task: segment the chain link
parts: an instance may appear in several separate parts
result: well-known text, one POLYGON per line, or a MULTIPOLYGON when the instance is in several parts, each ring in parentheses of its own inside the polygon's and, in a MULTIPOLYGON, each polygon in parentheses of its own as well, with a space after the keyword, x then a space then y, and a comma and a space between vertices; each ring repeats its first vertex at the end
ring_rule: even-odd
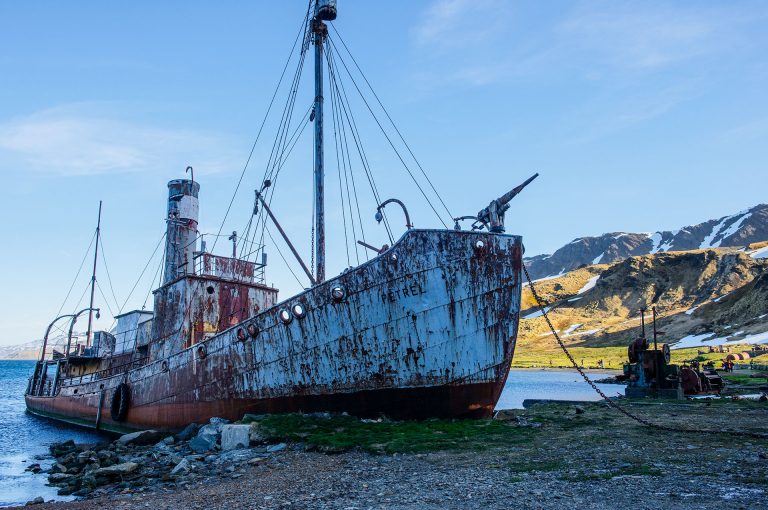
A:
POLYGON ((578 364, 565 345, 555 329, 548 316, 546 309, 541 300, 525 265, 526 264, 522 264, 523 270, 534 298, 540 311, 552 333, 563 351, 573 366, 587 383, 602 397, 608 406, 619 412, 629 418, 645 426, 659 430, 670 432, 677 432, 707 434, 714 434, 723 433, 740 436, 762 439, 768 439, 768 434, 764 434, 753 432, 729 430, 720 430, 716 431, 701 429, 691 429, 658 424, 645 419, 632 413, 612 399, 607 396, 588 376, 578 364))

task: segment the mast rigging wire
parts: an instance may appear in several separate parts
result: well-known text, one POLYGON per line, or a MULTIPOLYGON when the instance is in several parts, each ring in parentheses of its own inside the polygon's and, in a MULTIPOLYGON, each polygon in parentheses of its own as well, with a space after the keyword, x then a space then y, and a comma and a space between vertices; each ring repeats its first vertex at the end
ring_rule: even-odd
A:
POLYGON ((346 44, 343 38, 332 22, 330 24, 334 32, 338 37, 344 48, 350 57, 355 66, 374 96, 382 110, 385 114, 413 159, 429 184, 431 188, 445 209, 451 219, 454 217, 445 203, 442 197, 438 192, 431 180, 402 134, 377 94, 346 44))
POLYGON ((246 171, 251 160, 257 144, 270 112, 291 59, 296 45, 302 34, 306 32, 306 27, 308 23, 311 4, 311 0, 308 5, 307 12, 298 34, 289 53, 289 56, 284 66, 277 85, 271 99, 266 113, 260 127, 240 176, 237 184, 220 226, 211 251, 214 250, 217 242, 233 204, 242 182, 246 171))
POLYGON ((445 228, 448 228, 442 217, 438 212, 408 166, 403 157, 397 149, 376 115, 358 85, 342 56, 339 52, 330 36, 328 38, 330 48, 334 51, 336 56, 340 59, 343 66, 361 98, 377 124, 381 131, 400 161, 428 204, 445 228))

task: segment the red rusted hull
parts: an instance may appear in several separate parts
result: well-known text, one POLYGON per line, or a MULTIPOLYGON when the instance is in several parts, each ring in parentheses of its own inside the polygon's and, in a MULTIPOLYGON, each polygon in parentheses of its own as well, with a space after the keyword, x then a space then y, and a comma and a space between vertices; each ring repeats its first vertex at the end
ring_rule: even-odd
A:
MULTIPOLYGON (((131 422, 152 423, 155 429, 172 431, 179 430, 191 422, 204 423, 214 415, 235 421, 247 414, 268 414, 302 412, 343 412, 362 417, 375 417, 384 415, 393 419, 460 418, 481 418, 490 416, 498 399, 503 384, 484 383, 480 384, 372 390, 341 394, 296 396, 254 400, 238 399, 208 401, 174 404, 154 404, 143 406, 132 411, 131 422)), ((93 428, 96 421, 96 410, 81 405, 77 400, 64 397, 27 397, 27 407, 32 414, 93 428)), ((146 428, 132 426, 128 423, 117 423, 105 416, 100 429, 120 433, 146 428)), ((109 409, 103 409, 102 413, 109 414, 109 409)))
POLYGON ((515 348, 520 304, 522 244, 520 237, 470 232, 411 230, 384 255, 274 306, 213 337, 169 355, 152 359, 141 367, 109 377, 71 378, 63 381, 55 396, 27 396, 27 407, 32 413, 86 426, 119 432, 148 428, 173 430, 217 416, 238 420, 245 414, 330 411, 365 416, 385 415, 397 419, 418 419, 432 417, 483 417, 491 414, 506 380, 515 348), (110 401, 121 382, 130 386, 131 404, 124 421, 113 421, 110 415, 110 401), (291 309, 298 303, 306 312, 282 322, 280 313, 291 309), (344 300, 334 299, 331 291, 336 286, 344 289, 344 300), (248 326, 255 326, 256 334, 248 334, 248 326))

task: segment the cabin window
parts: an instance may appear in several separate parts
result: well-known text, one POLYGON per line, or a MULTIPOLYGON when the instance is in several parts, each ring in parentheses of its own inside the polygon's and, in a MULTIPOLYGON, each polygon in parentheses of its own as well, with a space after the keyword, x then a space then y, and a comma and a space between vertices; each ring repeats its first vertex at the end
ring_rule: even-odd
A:
POLYGON ((206 290, 208 294, 213 294, 214 292, 214 287, 210 285, 208 286, 207 286, 206 290))
POLYGON ((301 319, 305 317, 305 312, 304 307, 300 304, 295 304, 292 309, 293 313, 297 318, 301 319))

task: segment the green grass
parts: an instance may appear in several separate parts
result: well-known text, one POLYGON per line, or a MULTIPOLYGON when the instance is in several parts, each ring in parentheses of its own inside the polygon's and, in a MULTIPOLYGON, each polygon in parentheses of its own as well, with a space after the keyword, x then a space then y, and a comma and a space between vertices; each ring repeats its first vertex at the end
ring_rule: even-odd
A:
POLYGON ((260 430, 271 441, 303 442, 312 448, 331 453, 357 449, 373 453, 418 453, 442 450, 479 450, 494 447, 511 447, 527 441, 531 435, 531 429, 513 427, 495 420, 437 420, 394 422, 365 422, 349 416, 337 416, 322 418, 296 414, 269 416, 260 421, 260 430))
POLYGON ((749 386, 760 386, 764 385, 768 383, 768 379, 764 378, 750 377, 750 373, 727 373, 721 372, 720 375, 726 382, 734 384, 749 386))

